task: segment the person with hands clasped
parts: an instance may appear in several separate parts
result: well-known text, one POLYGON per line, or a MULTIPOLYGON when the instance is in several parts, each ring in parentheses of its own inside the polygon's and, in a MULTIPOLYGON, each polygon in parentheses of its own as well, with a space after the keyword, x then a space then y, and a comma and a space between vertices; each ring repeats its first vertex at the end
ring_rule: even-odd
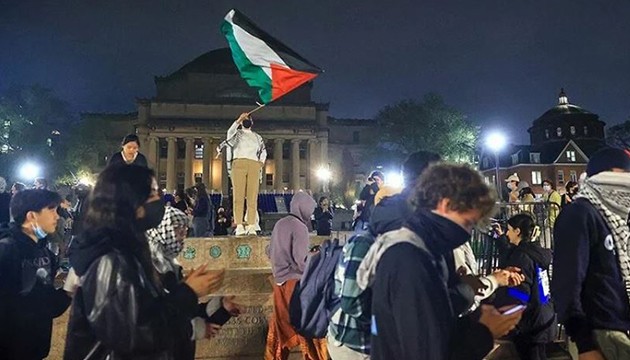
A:
POLYGON ((499 236, 497 240, 499 247, 499 267, 506 267, 512 266, 520 268, 526 280, 517 287, 499 289, 493 302, 498 306, 521 304, 526 305, 523 317, 511 335, 521 359, 541 360, 546 359, 546 344, 554 341, 557 335, 557 323, 553 305, 550 298, 550 288, 548 272, 552 259, 552 253, 550 249, 542 248, 536 240, 540 234, 540 230, 530 215, 523 213, 511 217, 507 222, 507 232, 503 233, 502 227, 495 227, 499 236))

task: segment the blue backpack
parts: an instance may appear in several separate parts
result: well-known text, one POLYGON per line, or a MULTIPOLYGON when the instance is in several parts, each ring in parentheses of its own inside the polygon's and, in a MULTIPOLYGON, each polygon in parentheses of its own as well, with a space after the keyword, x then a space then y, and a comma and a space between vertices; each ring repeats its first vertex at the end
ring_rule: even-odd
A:
POLYGON ((327 240, 322 243, 318 252, 309 256, 301 280, 296 285, 289 304, 289 315, 291 324, 300 335, 309 338, 325 338, 331 317, 340 306, 340 299, 334 295, 335 282, 334 274, 342 254, 343 246, 339 245, 339 239, 327 240))

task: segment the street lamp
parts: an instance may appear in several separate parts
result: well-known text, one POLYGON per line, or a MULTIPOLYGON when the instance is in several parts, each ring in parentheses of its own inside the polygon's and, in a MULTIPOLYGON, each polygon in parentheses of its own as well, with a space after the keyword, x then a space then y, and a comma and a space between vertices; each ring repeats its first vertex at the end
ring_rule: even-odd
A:
POLYGON ((319 178, 322 183, 322 192, 326 193, 327 191, 328 193, 328 184, 332 176, 332 173, 330 169, 330 165, 324 166, 322 165, 316 172, 316 176, 319 178))
POLYGON ((19 169, 19 177, 27 181, 32 181, 39 176, 40 176, 40 172, 41 170, 39 166, 33 163, 29 162, 22 164, 20 168, 19 169))
POLYGON ((494 154, 495 158, 495 183, 499 197, 501 197, 501 187, 499 177, 499 152, 505 148, 507 141, 505 135, 499 132, 493 132, 488 135, 486 139, 486 147, 491 150, 494 154))

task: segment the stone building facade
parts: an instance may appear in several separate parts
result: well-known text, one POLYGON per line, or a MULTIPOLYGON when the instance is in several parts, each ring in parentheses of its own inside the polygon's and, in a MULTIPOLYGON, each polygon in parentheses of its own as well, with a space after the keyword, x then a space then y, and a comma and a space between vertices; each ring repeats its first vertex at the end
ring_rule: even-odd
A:
MULTIPOLYGON (((590 156, 605 145, 605 123, 599 120, 599 116, 580 107, 569 103, 567 96, 563 90, 559 93, 558 104, 547 111, 534 121, 529 130, 530 138, 530 145, 512 145, 498 153, 499 167, 499 182, 502 187, 502 191, 506 192, 504 180, 510 175, 516 173, 521 181, 526 181, 538 195, 542 192, 542 181, 549 180, 563 193, 567 181, 577 181, 586 168, 590 156)), ((488 152, 483 152, 480 157, 479 166, 488 183, 496 184, 496 167, 495 154, 488 152)))

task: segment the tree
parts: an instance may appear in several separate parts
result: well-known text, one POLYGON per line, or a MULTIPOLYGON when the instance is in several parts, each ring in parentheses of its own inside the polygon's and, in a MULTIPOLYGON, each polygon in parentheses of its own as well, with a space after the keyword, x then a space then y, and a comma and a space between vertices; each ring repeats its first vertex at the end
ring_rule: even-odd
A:
POLYGON ((411 100, 404 100, 393 105, 389 105, 380 110, 375 119, 377 123, 375 137, 373 135, 372 158, 378 162, 387 161, 400 163, 408 154, 421 150, 434 151, 447 160, 459 162, 472 162, 479 133, 479 128, 471 124, 461 112, 447 105, 439 95, 431 93, 424 96, 423 101, 411 100))
POLYGON ((10 176, 14 174, 20 161, 29 160, 37 162, 44 167, 45 174, 52 179, 66 170, 63 163, 66 147, 64 142, 74 122, 74 117, 67 103, 56 96, 52 90, 38 85, 30 86, 12 86, 0 95, 0 165, 10 176))
POLYGON ((623 123, 608 128, 606 136, 606 140, 608 144, 612 146, 626 148, 630 148, 630 118, 623 123))

